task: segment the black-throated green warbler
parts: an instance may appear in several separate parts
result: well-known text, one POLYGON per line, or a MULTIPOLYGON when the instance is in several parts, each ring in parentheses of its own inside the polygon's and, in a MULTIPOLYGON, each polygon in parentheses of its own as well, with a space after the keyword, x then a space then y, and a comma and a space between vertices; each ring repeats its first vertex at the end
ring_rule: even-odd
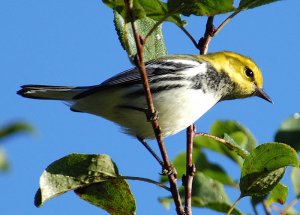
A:
MULTIPOLYGON (((224 100, 250 97, 251 96, 258 96, 270 102, 272 101, 262 89, 263 80, 260 70, 252 60, 236 53, 226 51, 204 55, 178 55, 165 57, 145 63, 153 98, 154 105, 158 113, 160 126, 164 137, 174 134, 184 129, 193 123, 218 102, 224 100)), ((81 112, 89 113, 103 117, 120 125, 126 133, 141 138, 154 138, 154 133, 150 124, 145 117, 145 111, 147 106, 139 72, 134 68, 117 75, 105 81, 99 85, 84 87, 51 86, 35 85, 26 85, 17 93, 25 97, 37 99, 44 99, 63 100, 70 104, 71 110, 81 112)))

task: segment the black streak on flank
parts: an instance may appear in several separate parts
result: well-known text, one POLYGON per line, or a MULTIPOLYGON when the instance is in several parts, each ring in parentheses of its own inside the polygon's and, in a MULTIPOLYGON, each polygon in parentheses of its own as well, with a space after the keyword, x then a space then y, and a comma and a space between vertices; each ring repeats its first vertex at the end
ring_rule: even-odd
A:
POLYGON ((161 77, 153 78, 149 80, 149 83, 158 83, 162 81, 179 81, 187 79, 185 77, 177 76, 164 76, 166 77, 161 77))
MULTIPOLYGON (((162 91, 166 91, 179 88, 184 87, 185 87, 185 85, 177 84, 171 84, 173 85, 168 85, 155 87, 151 87, 151 92, 152 94, 156 94, 162 92, 162 91)), ((141 89, 139 89, 135 91, 129 93, 123 96, 128 97, 135 97, 144 96, 144 91, 141 87, 141 89)))
POLYGON ((176 59, 173 60, 175 61, 154 61, 147 63, 146 64, 146 69, 149 70, 153 70, 149 73, 151 73, 155 75, 160 75, 172 73, 179 71, 181 71, 195 67, 196 66, 188 64, 180 63, 176 62, 176 59), (155 66, 155 68, 152 67, 155 66))

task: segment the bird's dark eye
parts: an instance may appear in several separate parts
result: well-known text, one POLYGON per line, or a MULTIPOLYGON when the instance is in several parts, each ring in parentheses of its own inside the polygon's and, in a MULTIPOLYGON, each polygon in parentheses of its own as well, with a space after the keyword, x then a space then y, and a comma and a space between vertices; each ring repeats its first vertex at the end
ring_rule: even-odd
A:
POLYGON ((253 72, 250 68, 246 67, 245 69, 245 73, 249 78, 253 78, 254 77, 254 73, 253 72))

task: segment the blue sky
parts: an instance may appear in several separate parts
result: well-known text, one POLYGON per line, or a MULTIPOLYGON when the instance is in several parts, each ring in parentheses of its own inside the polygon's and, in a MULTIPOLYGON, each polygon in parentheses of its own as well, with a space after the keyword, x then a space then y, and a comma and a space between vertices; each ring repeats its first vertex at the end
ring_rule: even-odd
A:
MULTIPOLYGON (((38 186, 39 177, 44 169, 52 162, 70 153, 102 153, 109 154, 117 164, 121 174, 146 177, 158 180, 160 168, 156 162, 136 140, 119 132, 119 128, 112 123, 95 116, 71 112, 62 102, 27 100, 15 94, 21 84, 94 85, 119 72, 131 67, 126 54, 121 47, 114 29, 112 11, 97 0, 86 1, 74 0, 51 1, 47 0, 2 0, 0 4, 0 63, 1 77, 0 82, 1 98, 0 125, 20 120, 30 123, 35 129, 34 135, 19 135, 7 140, 4 145, 12 169, 8 173, 0 175, 1 197, 0 210, 2 214, 47 215, 58 214, 81 214, 83 210, 87 215, 99 214, 99 209, 79 199, 71 192, 48 202, 40 209, 34 208, 33 198, 38 186)), ((300 1, 290 0, 276 3, 242 13, 236 17, 213 39, 209 48, 209 52, 224 50, 234 51, 252 57, 263 71, 266 91, 274 101, 272 105, 258 98, 223 102, 218 104, 197 122, 198 131, 207 131, 212 123, 218 119, 231 119, 239 121, 251 130, 260 143, 272 141, 276 130, 282 121, 295 112, 299 112, 300 72, 299 66, 300 34, 300 1)), ((167 211, 157 202, 157 197, 169 195, 165 191, 152 185, 135 182, 130 182, 137 204, 137 214, 174 214, 174 210, 167 211)), ((197 54, 197 51, 186 37, 174 24, 166 23, 163 28, 169 54, 197 54)), ((166 145, 171 159, 185 148, 185 137, 184 132, 166 139, 166 145)), ((206 18, 192 17, 187 18, 189 23, 187 28, 195 38, 199 38, 203 33, 206 18)), ((216 162, 222 161, 224 168, 238 180, 239 174, 238 167, 228 160, 208 151, 209 159, 216 162)), ((238 205, 243 211, 253 213, 248 204, 248 199, 246 198, 238 205)), ((209 211, 197 209, 194 213, 214 214, 209 211)), ((220 23, 227 15, 216 17, 215 24, 220 23)), ((238 197, 238 192, 230 190, 232 200, 238 197)), ((153 149, 157 149, 155 142, 152 142, 153 149)), ((289 182, 288 175, 284 181, 289 182)))

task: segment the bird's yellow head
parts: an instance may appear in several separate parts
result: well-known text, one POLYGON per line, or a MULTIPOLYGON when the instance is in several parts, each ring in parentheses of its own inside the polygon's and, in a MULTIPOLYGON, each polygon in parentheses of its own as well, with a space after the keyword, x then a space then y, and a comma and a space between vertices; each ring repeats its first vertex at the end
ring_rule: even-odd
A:
POLYGON ((211 64, 219 72, 223 72, 227 74, 231 80, 235 85, 234 93, 232 91, 232 98, 228 98, 226 99, 241 98, 248 97, 254 95, 262 98, 270 102, 273 102, 268 95, 262 90, 263 84, 263 80, 261 72, 257 65, 249 58, 233 52, 223 51, 225 52, 220 52, 208 54, 203 56, 205 60, 211 64))

